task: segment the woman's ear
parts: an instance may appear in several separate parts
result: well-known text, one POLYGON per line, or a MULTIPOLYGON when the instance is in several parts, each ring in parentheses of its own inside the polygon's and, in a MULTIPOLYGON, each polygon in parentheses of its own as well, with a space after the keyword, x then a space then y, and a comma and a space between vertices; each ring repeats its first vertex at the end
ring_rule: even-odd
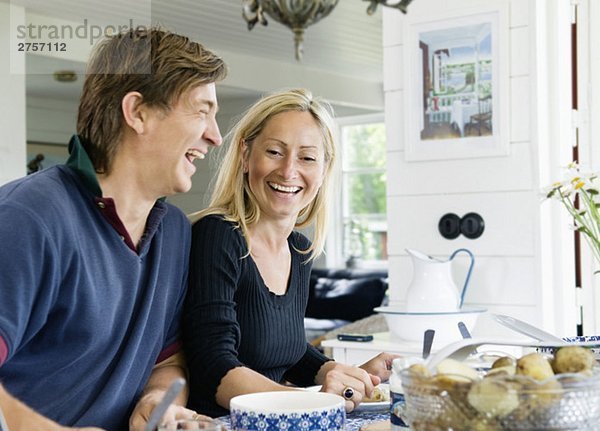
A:
POLYGON ((126 124, 138 134, 142 134, 144 132, 145 108, 143 101, 143 96, 138 92, 133 91, 126 94, 121 101, 121 107, 126 124))

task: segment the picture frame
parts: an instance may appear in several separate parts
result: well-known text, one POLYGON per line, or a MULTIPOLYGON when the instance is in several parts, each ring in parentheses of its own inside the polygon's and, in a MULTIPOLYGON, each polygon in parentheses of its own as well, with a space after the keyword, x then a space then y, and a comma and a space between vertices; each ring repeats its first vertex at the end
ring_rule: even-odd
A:
POLYGON ((405 27, 404 42, 405 143, 405 160, 410 161, 440 160, 499 156, 506 156, 509 152, 508 89, 509 70, 508 5, 503 2, 494 5, 453 11, 443 15, 409 16, 405 27))

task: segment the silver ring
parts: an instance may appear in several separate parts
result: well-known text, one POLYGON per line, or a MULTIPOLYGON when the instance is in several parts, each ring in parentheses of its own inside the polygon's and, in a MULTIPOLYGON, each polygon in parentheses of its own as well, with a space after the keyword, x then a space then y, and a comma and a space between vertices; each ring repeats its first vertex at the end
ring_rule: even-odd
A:
POLYGON ((342 396, 347 400, 351 400, 354 395, 354 389, 350 387, 345 387, 342 392, 342 396))

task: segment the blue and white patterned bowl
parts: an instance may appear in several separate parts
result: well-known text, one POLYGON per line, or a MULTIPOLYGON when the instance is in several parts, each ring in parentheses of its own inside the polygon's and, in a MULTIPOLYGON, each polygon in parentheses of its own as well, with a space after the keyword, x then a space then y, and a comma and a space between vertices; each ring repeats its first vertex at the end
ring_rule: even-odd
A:
POLYGON ((230 413, 232 431, 343 431, 346 418, 343 398, 337 395, 320 392, 294 391, 278 391, 276 392, 264 392, 237 396, 231 399, 230 406, 230 413))
MULTIPOLYGON (((588 343, 596 342, 597 345, 590 347, 590 349, 594 354, 596 360, 600 361, 600 335, 590 335, 586 336, 577 336, 563 337, 563 341, 570 343, 579 343, 583 342, 588 343)), ((542 353, 555 354, 553 353, 558 349, 554 348, 538 348, 537 350, 542 353)))

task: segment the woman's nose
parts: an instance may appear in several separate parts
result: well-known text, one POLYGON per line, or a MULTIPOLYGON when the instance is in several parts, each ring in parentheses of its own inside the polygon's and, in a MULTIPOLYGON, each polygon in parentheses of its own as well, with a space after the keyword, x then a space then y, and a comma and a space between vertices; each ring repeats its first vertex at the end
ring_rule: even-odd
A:
POLYGON ((288 179, 292 179, 296 177, 298 168, 297 161, 295 157, 291 156, 287 156, 282 159, 282 164, 280 169, 282 174, 283 178, 288 179))

